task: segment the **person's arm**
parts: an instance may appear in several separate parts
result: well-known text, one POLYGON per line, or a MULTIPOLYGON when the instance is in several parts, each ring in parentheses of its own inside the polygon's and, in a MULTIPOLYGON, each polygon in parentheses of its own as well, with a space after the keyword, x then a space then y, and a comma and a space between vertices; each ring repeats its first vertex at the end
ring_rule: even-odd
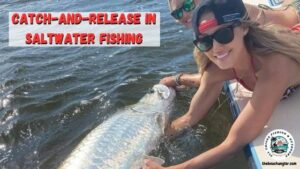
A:
POLYGON ((232 76, 232 71, 228 71, 220 70, 216 65, 212 64, 204 73, 201 79, 201 84, 196 93, 193 97, 191 101, 191 103, 188 112, 171 123, 171 125, 167 128, 166 133, 165 131, 166 136, 173 136, 179 134, 181 131, 194 125, 206 115, 213 104, 214 104, 218 97, 222 89, 224 80, 232 79, 233 75, 232 76))
POLYGON ((249 17, 251 21, 257 22, 261 25, 272 24, 277 24, 286 27, 291 27, 298 23, 299 22, 297 12, 291 7, 287 8, 287 10, 273 10, 272 8, 266 9, 260 8, 257 6, 245 3, 245 6, 247 10, 249 17))
POLYGON ((209 168, 221 161, 232 155, 257 137, 267 123, 271 116, 275 108, 280 101, 285 90, 288 86, 288 76, 285 75, 288 73, 286 66, 284 70, 280 66, 276 68, 271 68, 265 71, 261 72, 259 79, 256 84, 252 97, 240 114, 236 120, 231 128, 229 133, 227 137, 221 144, 214 148, 190 160, 178 165, 170 167, 170 169, 184 169, 186 168, 191 169, 195 168, 200 169, 209 168))
MULTIPOLYGON (((229 157, 253 140, 257 137, 267 123, 271 116, 275 108, 280 101, 285 90, 289 85, 289 81, 288 76, 286 76, 289 72, 286 62, 282 59, 277 59, 277 62, 272 63, 265 67, 259 74, 252 97, 240 114, 236 120, 231 128, 229 133, 225 140, 218 146, 207 151, 199 155, 192 159, 178 165, 166 167, 168 169, 204 169, 209 168, 213 166, 219 162, 229 157)), ((145 162, 149 169, 162 169, 164 168, 157 164, 149 160, 145 162)))
MULTIPOLYGON (((191 74, 185 73, 181 73, 183 74, 177 74, 180 75, 178 79, 178 84, 179 82, 180 86, 193 87, 199 87, 200 83, 201 75, 200 73, 191 74)), ((161 79, 159 83, 162 84, 163 84, 169 87, 176 87, 179 85, 177 84, 176 83, 176 76, 169 76, 167 77, 163 77, 165 78, 161 79)))
POLYGON ((191 101, 190 107, 187 113, 177 119, 171 123, 171 124, 167 129, 165 133, 166 136, 171 137, 175 136, 185 129, 190 127, 194 125, 206 115, 209 109, 214 103, 217 99, 221 91, 223 84, 224 83, 220 82, 214 84, 204 83, 199 87, 196 93, 193 97, 191 101))

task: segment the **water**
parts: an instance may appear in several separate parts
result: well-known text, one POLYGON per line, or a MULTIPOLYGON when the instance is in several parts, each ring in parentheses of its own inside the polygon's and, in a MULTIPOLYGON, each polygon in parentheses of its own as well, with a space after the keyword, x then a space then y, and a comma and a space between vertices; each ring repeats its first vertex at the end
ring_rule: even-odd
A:
MULTIPOLYGON (((178 72, 196 72, 197 69, 192 56, 192 33, 174 22, 167 9, 167 1, 128 0, 122 1, 87 1, 82 0, 74 1, 65 0, 59 1, 41 1, 33 0, 29 1, 14 0, 0 2, 0 63, 0 167, 6 169, 30 169, 34 168, 49 169, 56 168, 87 133, 113 114, 118 109, 137 102, 149 89, 163 77, 178 72), (120 48, 116 47, 112 48, 59 48, 26 48, 8 47, 8 15, 9 11, 41 11, 45 12, 74 11, 86 12, 93 11, 148 11, 161 12, 161 47, 151 48, 120 48)), ((207 117, 191 130, 171 141, 162 142, 153 154, 166 159, 167 164, 176 164, 188 159, 217 145, 225 138, 232 123, 231 116, 224 94, 207 117)), ((247 163, 241 152, 230 159, 215 167, 219 169, 247 169, 247 163)), ((180 93, 177 97, 175 118, 181 115, 188 109, 189 103, 195 90, 180 93)))

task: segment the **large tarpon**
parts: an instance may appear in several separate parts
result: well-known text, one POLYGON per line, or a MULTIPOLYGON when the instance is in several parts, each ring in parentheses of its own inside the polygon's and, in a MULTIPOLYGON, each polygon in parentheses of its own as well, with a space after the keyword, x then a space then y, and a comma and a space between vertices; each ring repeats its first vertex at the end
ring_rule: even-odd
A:
POLYGON ((173 101, 175 97, 175 90, 162 85, 155 85, 151 93, 146 94, 139 102, 133 105, 119 111, 117 113, 94 129, 83 139, 59 168, 63 169, 127 169, 140 168, 142 164, 143 156, 151 151, 155 146, 160 137, 162 136, 165 125, 168 121, 173 105, 173 101))

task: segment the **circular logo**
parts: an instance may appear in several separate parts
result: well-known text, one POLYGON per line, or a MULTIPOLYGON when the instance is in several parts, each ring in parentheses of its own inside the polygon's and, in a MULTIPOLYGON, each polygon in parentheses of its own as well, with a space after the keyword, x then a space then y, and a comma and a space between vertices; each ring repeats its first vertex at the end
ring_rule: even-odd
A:
POLYGON ((283 160, 290 156, 295 148, 295 143, 293 138, 291 134, 285 130, 281 129, 277 129, 272 131, 266 136, 264 143, 264 147, 267 154, 272 158, 276 160, 283 160))

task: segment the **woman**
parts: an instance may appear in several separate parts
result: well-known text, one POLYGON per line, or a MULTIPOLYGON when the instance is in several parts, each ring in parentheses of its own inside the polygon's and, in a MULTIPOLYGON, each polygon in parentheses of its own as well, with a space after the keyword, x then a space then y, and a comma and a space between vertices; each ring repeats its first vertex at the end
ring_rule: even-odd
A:
MULTIPOLYGON (((277 105, 283 98, 286 92, 292 89, 300 86, 300 38, 296 37, 292 31, 274 26, 261 27, 256 23, 248 20, 247 13, 240 0, 235 0, 219 1, 216 3, 212 0, 203 0, 200 5, 196 10, 193 19, 193 27, 196 37, 194 43, 206 59, 203 59, 204 70, 201 80, 201 84, 192 101, 189 112, 172 123, 174 131, 196 124, 207 113, 209 109, 216 100, 221 91, 224 81, 234 79, 238 80, 247 88, 253 91, 252 97, 233 124, 226 139, 218 146, 199 155, 194 158, 176 166, 167 167, 168 169, 195 168, 200 169, 209 168, 221 161, 232 155, 257 137, 268 121, 277 105)), ((150 169, 161 169, 162 167, 156 163, 150 160, 145 160, 146 166, 150 169)))
MULTIPOLYGON (((262 25, 270 23, 281 25, 287 27, 291 27, 295 25, 300 22, 299 14, 300 12, 300 0, 295 0, 293 1, 289 0, 285 0, 282 9, 273 10, 273 9, 266 6, 262 6, 258 7, 250 4, 244 4, 248 12, 250 19, 257 22, 262 25)), ((185 27, 190 28, 191 26, 191 18, 192 12, 199 4, 202 0, 168 0, 169 7, 171 14, 175 19, 177 21, 185 26, 185 27)), ((183 85, 183 86, 198 87, 200 84, 200 74, 194 74, 180 73, 174 76, 169 76, 162 79, 160 83, 171 87, 175 87, 183 85)), ((197 53, 197 49, 194 52, 194 58, 199 68, 198 60, 199 60, 197 53)), ((300 31, 296 32, 300 35, 300 31)))

